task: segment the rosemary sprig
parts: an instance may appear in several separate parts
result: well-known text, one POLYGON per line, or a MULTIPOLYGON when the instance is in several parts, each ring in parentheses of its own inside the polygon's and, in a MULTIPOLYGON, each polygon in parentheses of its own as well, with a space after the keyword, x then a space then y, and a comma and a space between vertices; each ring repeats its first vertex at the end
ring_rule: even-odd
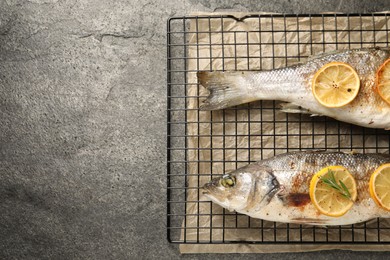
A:
POLYGON ((334 172, 329 169, 328 172, 329 178, 326 178, 321 176, 320 179, 326 184, 332 188, 336 190, 343 196, 351 200, 352 200, 352 197, 348 189, 344 183, 340 180, 339 181, 339 185, 337 182, 335 178, 334 172))

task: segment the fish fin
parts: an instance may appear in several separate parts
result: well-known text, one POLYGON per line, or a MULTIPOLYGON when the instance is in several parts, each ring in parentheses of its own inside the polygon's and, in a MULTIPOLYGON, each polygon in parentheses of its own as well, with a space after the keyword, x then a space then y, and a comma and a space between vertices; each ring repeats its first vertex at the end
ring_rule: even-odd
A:
POLYGON ((319 116, 323 116, 319 114, 314 114, 308 109, 306 109, 300 106, 296 105, 292 103, 282 103, 280 104, 281 108, 281 111, 287 113, 297 113, 306 114, 310 114, 311 117, 319 116))
POLYGON ((322 52, 317 54, 311 55, 308 57, 306 61, 310 61, 327 57, 331 55, 335 55, 339 53, 342 53, 347 51, 354 52, 366 52, 372 50, 389 50, 389 48, 387 47, 381 47, 375 46, 373 47, 363 48, 359 49, 339 50, 335 50, 326 52, 322 52))
POLYGON ((327 221, 323 219, 309 218, 294 218, 292 219, 291 219, 293 223, 300 224, 307 224, 322 225, 326 225, 326 223, 327 221))
POLYGON ((312 114, 312 112, 311 111, 300 106, 296 105, 292 103, 282 103, 280 104, 281 108, 281 111, 287 113, 298 113, 307 114, 311 114, 311 116, 315 116, 318 114, 312 114))
POLYGON ((363 48, 359 50, 359 49, 340 50, 336 50, 324 52, 316 53, 318 54, 310 55, 307 59, 307 61, 310 61, 319 59, 330 56, 331 55, 335 55, 341 53, 343 53, 347 51, 353 52, 362 51, 367 51, 371 49, 380 49, 382 48, 372 47, 370 48, 363 48))
POLYGON ((198 80, 201 85, 210 91, 208 97, 200 107, 203 110, 212 110, 223 109, 229 107, 238 105, 250 102, 257 100, 256 95, 251 94, 245 86, 246 86, 243 75, 244 75, 248 72, 240 71, 233 71, 225 72, 215 71, 213 72, 201 71, 197 73, 198 80))

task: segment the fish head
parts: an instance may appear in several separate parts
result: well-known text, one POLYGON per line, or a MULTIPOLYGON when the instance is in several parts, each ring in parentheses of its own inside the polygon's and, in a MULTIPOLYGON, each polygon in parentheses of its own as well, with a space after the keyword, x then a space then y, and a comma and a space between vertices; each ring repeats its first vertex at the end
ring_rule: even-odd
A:
POLYGON ((241 210, 247 208, 254 203, 259 205, 264 201, 269 201, 269 196, 273 196, 277 186, 279 186, 273 174, 265 167, 251 166, 247 166, 230 173, 224 175, 218 178, 214 178, 203 186, 203 194, 212 201, 230 210, 241 210))

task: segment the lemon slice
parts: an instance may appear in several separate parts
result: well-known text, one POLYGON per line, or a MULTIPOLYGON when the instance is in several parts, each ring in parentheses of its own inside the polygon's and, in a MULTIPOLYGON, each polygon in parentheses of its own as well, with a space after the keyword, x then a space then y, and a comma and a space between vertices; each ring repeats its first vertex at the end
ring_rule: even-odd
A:
POLYGON ((314 175, 310 183, 310 197, 312 202, 318 211, 323 214, 328 216, 337 217, 344 215, 353 205, 357 197, 357 192, 356 183, 354 177, 350 174, 348 170, 342 166, 330 166, 322 169, 314 175), (324 182, 323 179, 331 179, 331 172, 333 172, 336 183, 340 185, 340 180, 344 183, 351 197, 352 198, 348 198, 342 195, 340 192, 324 182))
POLYGON ((326 64, 317 71, 313 78, 312 85, 312 91, 314 95, 318 102, 327 107, 334 108, 341 107, 351 102, 355 99, 358 94, 360 87, 360 80, 355 70, 349 65, 345 63, 339 62, 333 62, 326 64))
POLYGON ((386 101, 390 106, 390 59, 387 59, 381 66, 378 70, 376 74, 376 87, 379 94, 385 102, 386 101))
POLYGON ((387 210, 390 211, 390 163, 389 163, 382 165, 377 169, 375 171, 371 176, 369 184, 370 195, 378 205, 387 210))

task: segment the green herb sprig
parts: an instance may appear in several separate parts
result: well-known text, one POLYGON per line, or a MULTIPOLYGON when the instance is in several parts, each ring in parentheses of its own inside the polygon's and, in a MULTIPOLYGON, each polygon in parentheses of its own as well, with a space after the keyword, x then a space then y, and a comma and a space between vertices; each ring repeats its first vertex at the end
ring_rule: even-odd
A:
POLYGON ((334 172, 329 169, 328 172, 329 178, 326 178, 321 176, 320 179, 326 184, 332 188, 336 190, 343 196, 351 200, 352 200, 352 197, 348 189, 344 183, 340 180, 339 181, 339 185, 337 182, 335 178, 334 172))

